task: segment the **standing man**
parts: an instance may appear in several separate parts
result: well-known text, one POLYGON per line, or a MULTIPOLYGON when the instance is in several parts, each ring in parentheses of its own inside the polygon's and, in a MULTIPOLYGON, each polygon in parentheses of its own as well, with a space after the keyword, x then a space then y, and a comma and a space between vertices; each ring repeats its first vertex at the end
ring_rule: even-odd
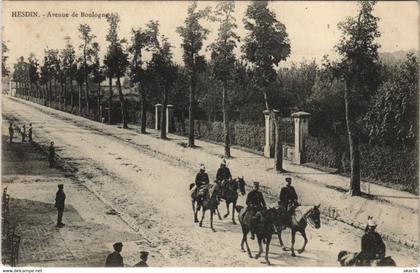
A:
POLYGON ((105 267, 122 267, 124 266, 123 262, 123 258, 120 253, 121 253, 123 245, 121 242, 118 242, 113 245, 114 251, 115 252, 113 252, 107 256, 105 263, 105 267))
POLYGON ((9 132, 9 142, 12 143, 14 134, 13 124, 11 121, 8 128, 9 132))
POLYGON ((28 132, 29 143, 30 141, 32 144, 32 125, 30 122, 28 132))
POLYGON ((289 211, 289 208, 298 205, 298 198, 295 190, 293 186, 291 186, 292 180, 290 177, 286 177, 286 181, 287 185, 281 189, 279 196, 279 204, 284 211, 289 211))
POLYGON ((24 124, 21 129, 21 132, 22 142, 25 142, 26 132, 26 127, 24 124))
POLYGON ((58 214, 57 217, 57 227, 60 228, 64 227, 65 225, 62 221, 63 214, 65 205, 65 200, 66 196, 63 190, 63 184, 59 184, 57 194, 56 192, 55 206, 57 209, 58 214))
POLYGON ((141 251, 140 254, 140 259, 141 261, 133 266, 134 267, 148 267, 147 263, 146 263, 148 259, 148 256, 149 252, 145 251, 141 251))
POLYGON ((222 188, 224 186, 224 182, 227 180, 231 180, 232 178, 232 176, 229 169, 226 165, 226 163, 225 159, 223 159, 220 165, 220 167, 217 172, 216 176, 216 180, 220 183, 221 183, 222 188))
POLYGON ((253 240, 255 237, 255 228, 254 217, 257 213, 258 212, 264 209, 266 209, 266 204, 263 195, 259 190, 259 182, 255 181, 254 183, 253 181, 254 187, 254 189, 248 193, 246 201, 247 208, 245 213, 249 213, 248 217, 252 218, 251 219, 251 239, 253 240))
POLYGON ((49 166, 50 168, 54 167, 54 161, 55 153, 54 142, 51 142, 50 147, 49 145, 48 152, 49 166))

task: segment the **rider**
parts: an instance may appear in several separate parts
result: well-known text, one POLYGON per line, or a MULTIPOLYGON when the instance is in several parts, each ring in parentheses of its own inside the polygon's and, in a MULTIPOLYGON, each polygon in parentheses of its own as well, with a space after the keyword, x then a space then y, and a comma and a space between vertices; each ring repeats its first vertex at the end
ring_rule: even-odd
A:
POLYGON ((372 217, 368 217, 368 221, 367 226, 365 233, 362 237, 361 244, 361 251, 358 256, 361 261, 363 265, 369 265, 371 260, 378 259, 382 259, 385 257, 386 249, 385 245, 379 233, 375 232, 377 225, 372 217))
POLYGON ((206 165, 202 164, 200 165, 200 169, 196 176, 195 181, 195 186, 192 190, 192 192, 197 191, 203 186, 209 184, 209 179, 208 174, 204 171, 206 171, 205 166, 206 165))
POLYGON ((290 177, 286 177, 285 180, 288 184, 282 188, 279 195, 279 202, 278 202, 282 210, 289 214, 293 212, 293 208, 294 209, 299 205, 298 201, 298 197, 295 190, 293 186, 291 186, 292 180, 290 177))
POLYGON ((250 212, 251 222, 251 239, 253 240, 255 237, 255 224, 253 223, 254 217, 257 213, 258 212, 264 209, 265 211, 266 207, 266 204, 263 195, 259 190, 259 182, 254 181, 256 182, 253 182, 254 186, 254 189, 248 193, 246 201, 247 208, 245 212, 246 213, 250 212))
POLYGON ((216 177, 216 181, 217 179, 218 183, 221 183, 222 188, 224 185, 225 181, 233 179, 229 169, 226 165, 226 163, 225 159, 223 159, 220 165, 220 167, 217 172, 216 177))

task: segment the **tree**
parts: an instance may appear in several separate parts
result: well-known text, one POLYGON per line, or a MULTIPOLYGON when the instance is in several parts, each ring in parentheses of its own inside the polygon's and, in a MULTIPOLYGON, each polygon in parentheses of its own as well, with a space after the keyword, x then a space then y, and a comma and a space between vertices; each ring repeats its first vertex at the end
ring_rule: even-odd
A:
MULTIPOLYGON (((268 3, 265 1, 255 1, 248 6, 244 20, 245 29, 250 33, 246 36, 243 48, 245 54, 245 58, 253 65, 255 86, 263 92, 266 110, 271 111, 267 89, 270 83, 276 80, 276 73, 273 67, 278 65, 280 61, 285 60, 290 54, 291 49, 285 25, 278 21, 274 13, 268 9, 268 3)), ((271 113, 275 122, 276 133, 275 142, 275 169, 282 172, 282 145, 280 135, 280 127, 281 119, 278 115, 271 113)))
POLYGON ((138 29, 132 29, 131 45, 128 49, 131 55, 130 72, 131 81, 137 84, 138 89, 140 93, 141 99, 140 98, 141 104, 141 127, 140 131, 142 134, 146 133, 146 85, 147 77, 145 68, 143 66, 144 62, 143 57, 144 51, 150 51, 154 46, 155 48, 157 43, 158 29, 158 23, 155 21, 149 21, 146 30, 138 29))
POLYGON ((7 68, 7 60, 8 58, 7 53, 9 50, 5 41, 2 41, 2 73, 1 73, 3 78, 4 77, 8 76, 10 72, 7 68))
POLYGON ((189 130, 188 147, 194 147, 194 111, 196 87, 197 73, 204 62, 204 56, 198 55, 203 45, 203 41, 206 39, 209 32, 207 29, 200 25, 200 20, 208 17, 211 10, 208 6, 203 10, 197 10, 197 2, 194 1, 188 8, 187 17, 184 22, 185 26, 177 27, 177 33, 182 37, 183 41, 181 45, 183 49, 183 60, 189 75, 189 130))
POLYGON ((227 89, 229 81, 231 81, 235 63, 235 55, 233 51, 236 47, 236 42, 239 42, 239 36, 234 31, 237 27, 233 14, 235 7, 235 3, 226 1, 224 2, 219 2, 216 7, 215 13, 217 20, 220 24, 218 31, 218 37, 215 43, 211 44, 210 47, 212 51, 211 56, 213 64, 213 73, 216 79, 221 82, 222 90, 222 101, 223 117, 225 140, 225 157, 231 157, 230 148, 230 141, 229 118, 228 114, 229 112, 229 101, 227 89))
POLYGON ((342 59, 337 66, 337 73, 341 77, 345 84, 345 91, 344 95, 347 133, 349 141, 351 169, 350 193, 353 197, 361 194, 360 185, 360 153, 359 148, 361 125, 361 117, 366 113, 370 99, 377 87, 377 83, 379 67, 378 62, 378 51, 379 46, 374 39, 380 37, 380 33, 378 30, 378 17, 373 16, 372 12, 375 4, 375 1, 361 1, 359 4, 359 14, 355 17, 349 17, 338 24, 339 29, 343 32, 340 40, 336 47, 337 52, 341 55, 342 59))
POLYGON ((31 53, 29 57, 27 62, 28 64, 28 78, 31 92, 34 93, 31 95, 35 98, 39 98, 38 89, 39 73, 38 71, 39 65, 38 61, 33 53, 31 53))
POLYGON ((91 77, 92 81, 98 85, 97 88, 97 103, 96 110, 97 120, 101 122, 102 116, 102 96, 101 84, 106 78, 104 74, 104 70, 102 66, 101 68, 99 54, 100 48, 98 43, 94 42, 92 45, 92 53, 93 61, 91 67, 91 77))
MULTIPOLYGON (((104 63, 108 70, 108 76, 112 77, 116 77, 117 81, 117 86, 119 93, 119 99, 121 104, 122 118, 123 128, 128 128, 127 113, 126 104, 124 96, 122 90, 120 78, 124 76, 127 68, 129 64, 128 59, 128 55, 122 45, 125 41, 119 39, 117 34, 118 28, 118 24, 120 20, 118 14, 112 14, 106 18, 109 24, 109 31, 106 38, 108 42, 110 42, 107 53, 104 60, 104 63)), ((112 85, 111 79, 109 84, 112 85)))
POLYGON ((93 40, 96 36, 91 33, 91 28, 89 25, 85 24, 80 24, 79 27, 80 36, 79 36, 82 41, 82 44, 78 47, 82 50, 83 70, 85 87, 86 109, 86 114, 89 115, 89 86, 88 81, 89 69, 89 65, 92 60, 92 49, 91 51, 92 44, 91 44, 93 40))
MULTIPOLYGON (((67 88, 67 79, 69 83, 70 84, 69 88, 70 92, 70 98, 71 110, 73 110, 74 104, 74 99, 73 80, 75 79, 77 71, 76 57, 75 50, 73 46, 70 42, 70 37, 66 36, 68 37, 65 37, 66 43, 66 45, 64 49, 63 49, 61 53, 62 57, 63 68, 65 76, 65 81, 64 86, 66 92, 67 88)), ((64 110, 66 110, 67 104, 67 99, 68 95, 66 93, 64 96, 64 110)))

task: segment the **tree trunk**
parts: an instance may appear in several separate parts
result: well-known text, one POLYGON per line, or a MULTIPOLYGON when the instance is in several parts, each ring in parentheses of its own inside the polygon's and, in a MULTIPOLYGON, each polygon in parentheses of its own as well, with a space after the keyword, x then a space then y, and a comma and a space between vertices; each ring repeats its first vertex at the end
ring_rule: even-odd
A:
POLYGON ((282 161, 283 161, 282 156, 282 148, 281 129, 281 119, 280 115, 278 111, 272 113, 274 121, 275 131, 275 170, 279 172, 283 172, 282 161))
POLYGON ((52 80, 49 80, 49 84, 48 97, 48 106, 51 107, 52 107, 52 80))
POLYGON ((122 89, 120 81, 120 77, 117 77, 117 84, 119 95, 120 102, 121 104, 121 108, 122 118, 123 128, 128 128, 127 118, 127 114, 126 105, 123 93, 122 94, 122 89))
POLYGON ((263 92, 264 100, 266 108, 267 112, 268 111, 270 110, 268 102, 268 95, 265 87, 263 90, 263 92))
POLYGON ((166 117, 167 99, 167 90, 165 86, 163 88, 163 104, 161 110, 161 139, 167 139, 166 130, 166 117))
POLYGON ((352 105, 351 96, 348 89, 346 81, 345 83, 345 109, 346 123, 349 142, 351 170, 350 189, 349 193, 353 196, 358 196, 361 194, 360 185, 360 160, 359 141, 357 133, 355 130, 354 125, 352 105))
POLYGON ((193 69, 190 82, 189 103, 189 130, 188 147, 193 147, 195 146, 194 139, 194 118, 193 116, 194 112, 195 86, 196 78, 195 72, 193 69))
POLYGON ((82 113, 82 84, 79 84, 78 93, 78 115, 80 116, 82 113))
POLYGON ((227 93, 226 88, 224 83, 223 82, 222 89, 222 100, 223 120, 224 124, 225 142, 225 157, 229 158, 231 157, 230 148, 230 137, 229 122, 227 101, 228 101, 227 97, 227 93))
POLYGON ((146 109, 146 90, 142 88, 141 93, 141 130, 140 130, 142 134, 145 134, 146 132, 146 114, 147 116, 146 109))
POLYGON ((100 123, 102 119, 102 113, 101 96, 102 98, 101 82, 98 83, 97 100, 97 109, 98 117, 97 119, 100 123))
POLYGON ((69 85, 70 92, 70 96, 71 112, 72 112, 74 108, 74 94, 72 82, 72 77, 70 77, 70 87, 69 85))
POLYGON ((113 98, 112 81, 112 77, 109 77, 109 94, 110 92, 109 97, 110 95, 109 99, 108 116, 108 123, 111 124, 112 124, 112 110, 113 98))

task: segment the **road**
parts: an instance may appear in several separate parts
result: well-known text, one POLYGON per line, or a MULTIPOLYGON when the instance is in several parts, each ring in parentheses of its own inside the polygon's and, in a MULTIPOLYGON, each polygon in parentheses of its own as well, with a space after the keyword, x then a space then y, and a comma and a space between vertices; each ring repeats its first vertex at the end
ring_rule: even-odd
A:
MULTIPOLYGON (((159 253, 160 261, 155 265, 166 266, 266 266, 263 259, 251 259, 240 250, 241 230, 239 225, 233 225, 229 218, 219 222, 216 216, 214 223, 217 233, 210 230, 208 215, 202 229, 194 223, 189 195, 188 186, 195 175, 195 169, 181 160, 174 160, 174 154, 170 157, 149 150, 147 146, 134 143, 132 139, 142 138, 136 132, 128 130, 120 130, 118 135, 108 132, 106 125, 102 125, 100 130, 93 126, 91 121, 68 115, 60 115, 53 111, 39 108, 2 96, 3 118, 14 120, 19 123, 33 123, 35 140, 47 143, 50 139, 56 143, 58 154, 72 166, 78 169, 77 176, 81 184, 94 193, 102 200, 115 208, 134 229, 149 241, 149 251, 159 253)), ((320 230, 308 227, 307 233, 309 241, 305 252, 295 257, 291 257, 290 253, 279 248, 277 237, 274 237, 269 257, 273 266, 337 266, 337 253, 341 250, 357 251, 360 247, 361 230, 323 217, 320 230)), ((400 266, 417 266, 418 253, 412 250, 391 242, 386 242, 388 255, 392 256, 400 266)), ((286 245, 290 245, 290 237, 288 231, 283 233, 286 245)), ((257 248, 256 241, 250 241, 250 246, 255 256, 257 248)), ((296 249, 304 242, 298 235, 296 249)), ((266 196, 269 204, 274 202, 274 196, 266 196)), ((222 215, 227 211, 223 203, 220 208, 222 215)), ((244 205, 244 197, 240 197, 239 204, 244 205)), ((125 254, 137 256, 137 252, 125 254)))

